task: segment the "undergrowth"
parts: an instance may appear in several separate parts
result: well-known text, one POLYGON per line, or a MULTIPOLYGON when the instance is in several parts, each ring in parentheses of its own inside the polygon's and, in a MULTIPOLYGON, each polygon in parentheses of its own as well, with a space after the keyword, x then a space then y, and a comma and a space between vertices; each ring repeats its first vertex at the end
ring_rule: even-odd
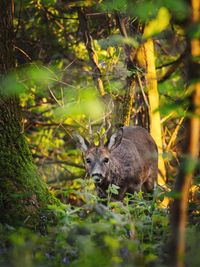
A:
MULTIPOLYGON (((123 202, 117 202, 112 200, 112 195, 117 194, 118 188, 114 186, 109 187, 108 198, 103 200, 99 199, 96 195, 88 181, 79 180, 79 189, 62 190, 58 193, 63 194, 67 200, 62 206, 53 205, 48 207, 50 211, 53 211, 58 219, 57 224, 53 226, 47 222, 45 223, 46 227, 39 232, 34 232, 25 228, 14 228, 8 225, 1 225, 0 266, 28 267, 51 266, 94 267, 102 267, 165 266, 164 262, 167 257, 167 250, 166 250, 169 234, 169 227, 168 210, 159 207, 159 199, 160 193, 155 193, 153 199, 149 199, 141 193, 127 196, 123 202), (70 194, 75 199, 80 200, 73 204, 69 204, 70 194)), ((195 232, 195 228, 191 228, 189 232, 195 232)), ((47 219, 44 214, 43 220, 47 219)), ((193 245, 196 241, 192 240, 193 245)))

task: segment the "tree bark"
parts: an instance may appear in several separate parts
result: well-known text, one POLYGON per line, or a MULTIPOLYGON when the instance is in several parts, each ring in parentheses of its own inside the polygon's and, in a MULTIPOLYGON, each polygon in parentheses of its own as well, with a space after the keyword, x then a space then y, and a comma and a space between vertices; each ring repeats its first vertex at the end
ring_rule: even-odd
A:
POLYGON ((0 83, 0 222, 12 225, 26 225, 32 227, 39 223, 41 209, 45 208, 48 203, 55 203, 56 201, 52 195, 48 191, 45 183, 40 178, 32 161, 32 156, 22 130, 21 121, 21 116, 18 98, 14 93, 15 88, 13 88, 12 96, 7 93, 7 85, 11 86, 8 73, 14 70, 15 65, 14 60, 14 39, 13 16, 14 4, 13 0, 0 0, 0 83))
MULTIPOLYGON (((127 68, 135 73, 130 77, 127 78, 127 88, 124 99, 123 110, 123 114, 122 121, 123 125, 129 125, 132 111, 134 104, 134 108, 139 109, 138 113, 136 110, 135 120, 139 125, 144 127, 148 129, 155 140, 158 147, 159 156, 158 163, 159 172, 158 179, 158 184, 164 186, 166 183, 166 172, 163 158, 162 137, 162 132, 161 128, 160 115, 159 111, 155 111, 159 108, 159 96, 157 88, 157 81, 155 63, 154 49, 154 45, 152 39, 145 41, 145 43, 140 45, 137 49, 129 46, 130 45, 125 45, 126 60, 127 68), (140 100, 142 99, 142 103, 137 103, 138 95, 140 100), (147 101, 146 93, 149 96, 147 101), (149 123, 149 117, 150 119, 150 126, 149 123)), ((116 20, 120 31, 122 36, 127 37, 128 35, 126 29, 125 23, 125 19, 120 19, 119 14, 116 14, 116 20)), ((138 32, 142 36, 144 28, 139 21, 135 26, 138 32)), ((131 28, 129 32, 134 32, 131 28)), ((129 24, 129 28, 131 27, 129 24)))
MULTIPOLYGON (((130 125, 131 117, 133 117, 134 123, 135 125, 139 125, 149 130, 149 121, 146 103, 144 99, 146 97, 145 92, 141 92, 142 88, 140 86, 142 82, 137 80, 140 74, 140 62, 138 59, 138 52, 139 50, 125 43, 124 48, 126 56, 126 61, 127 69, 133 73, 132 75, 127 77, 127 82, 126 91, 124 96, 122 112, 121 124, 126 126, 130 125), (134 108, 135 112, 132 112, 134 108)), ((134 26, 130 23, 130 19, 126 18, 120 17, 120 14, 116 13, 115 16, 116 22, 120 31, 121 35, 126 39, 130 33, 130 37, 131 36, 138 33, 142 34, 143 27, 141 25, 139 21, 136 21, 134 26)))
POLYGON ((124 96, 123 105, 122 121, 122 125, 124 126, 128 126, 130 125, 130 121, 132 112, 134 97, 135 88, 136 86, 135 77, 127 77, 127 88, 124 96))
MULTIPOLYGON (((180 171, 175 184, 175 191, 180 194, 180 198, 175 198, 171 208, 171 226, 172 230, 171 237, 171 261, 170 266, 180 267, 184 267, 185 245, 185 231, 187 223, 187 216, 188 204, 189 192, 192 182, 193 174, 197 165, 199 153, 200 137, 200 91, 199 72, 198 74, 199 67, 200 47, 200 43, 199 39, 193 38, 189 43, 190 48, 191 52, 191 56, 190 61, 188 65, 188 70, 192 95, 189 100, 191 104, 189 111, 194 114, 190 119, 188 118, 186 122, 187 135, 186 144, 183 151, 183 156, 181 160, 180 171)), ((192 14, 192 24, 199 23, 200 19, 200 4, 199 0, 191 0, 192 14)))
POLYGON ((146 63, 146 68, 145 66, 146 72, 145 78, 146 80, 146 86, 148 94, 149 105, 150 125, 150 132, 154 139, 158 147, 158 151, 159 155, 158 160, 158 167, 159 171, 158 178, 158 184, 162 186, 166 185, 166 171, 164 162, 162 154, 163 154, 162 139, 162 133, 160 115, 159 111, 157 110, 159 107, 159 94, 157 88, 157 81, 155 63, 154 48, 154 44, 152 39, 148 39, 144 44, 144 56, 146 63))

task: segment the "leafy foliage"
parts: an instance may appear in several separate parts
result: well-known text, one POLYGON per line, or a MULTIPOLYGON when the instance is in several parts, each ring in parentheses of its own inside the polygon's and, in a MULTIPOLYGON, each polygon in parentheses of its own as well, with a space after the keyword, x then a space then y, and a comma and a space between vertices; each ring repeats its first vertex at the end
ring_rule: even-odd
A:
MULTIPOLYGON (((141 193, 133 195, 127 196, 123 203, 119 202, 112 202, 108 195, 107 206, 103 205, 91 189, 91 185, 89 181, 85 181, 81 190, 77 192, 77 189, 69 191, 64 195, 67 197, 73 193, 78 197, 83 196, 82 204, 77 206, 68 204, 61 206, 49 206, 49 209, 54 211, 58 219, 57 226, 49 226, 43 230, 43 234, 38 233, 36 234, 24 228, 17 229, 7 226, 1 226, 1 237, 4 241, 1 245, 1 256, 0 265, 8 264, 10 266, 77 266, 113 266, 153 266, 166 266, 167 245, 169 234, 169 226, 168 211, 163 209, 159 208, 158 202, 159 194, 154 196, 154 200, 145 200, 141 193), (5 230, 9 233, 5 237, 5 230)), ((198 227, 188 228, 188 253, 186 256, 186 261, 190 261, 190 256, 198 239, 197 235, 191 233, 198 233, 198 227)), ((194 264, 199 264, 199 258, 194 258, 194 264)), ((47 218, 43 217, 44 223, 47 218)))
MULTIPOLYGON (((13 228, 9 228, 9 242, 12 246, 8 248, 2 246, 3 256, 1 263, 8 261, 9 265, 15 262, 16 266, 26 265, 27 266, 40 266, 43 264, 50 266, 63 266, 67 265, 72 266, 101 266, 112 266, 142 266, 156 262, 167 237, 168 219, 164 210, 160 210, 155 201, 145 201, 141 193, 134 196, 127 197, 124 203, 110 201, 108 196, 108 206, 104 206, 96 196, 87 189, 89 185, 87 181, 81 194, 86 197, 81 206, 65 205, 63 207, 51 206, 48 208, 53 210, 59 219, 57 226, 47 228, 45 235, 36 235, 22 228, 17 231, 13 228)), ((77 195, 77 189, 73 192, 77 195)))
MULTIPOLYGON (((23 115, 22 130, 28 140, 34 161, 37 165, 42 179, 47 182, 52 193, 65 204, 49 206, 47 211, 53 211, 58 221, 49 221, 47 214, 41 214, 41 224, 34 227, 41 230, 35 233, 23 227, 19 229, 8 225, 1 225, 0 266, 86 266, 165 266, 167 255, 169 228, 168 209, 161 209, 159 205, 164 197, 179 198, 173 191, 166 193, 158 188, 152 200, 144 199, 141 193, 127 196, 123 203, 113 202, 112 195, 118 194, 119 188, 115 185, 110 185, 107 199, 103 201, 96 196, 93 184, 84 179, 85 174, 80 152, 76 150, 75 142, 72 137, 76 131, 87 136, 90 121, 95 131, 99 129, 105 116, 109 116, 114 124, 118 125, 127 80, 137 71, 129 69, 125 64, 127 57, 123 47, 137 49, 145 38, 153 37, 155 45, 158 86, 161 101, 159 110, 162 118, 164 154, 168 172, 169 186, 175 183, 185 132, 185 127, 182 118, 192 115, 188 111, 190 90, 187 83, 187 75, 184 61, 187 61, 187 53, 185 20, 190 12, 186 2, 182 0, 176 1, 171 0, 135 1, 124 0, 110 1, 61 1, 49 0, 27 1, 15 1, 15 53, 17 68, 3 79, 1 85, 5 96, 19 96, 23 115), (79 8, 84 9, 92 38, 107 96, 112 97, 110 102, 102 101, 97 93, 92 77, 94 70, 84 44, 80 30, 77 12, 79 8), (135 30, 135 21, 140 26, 145 24, 143 39, 140 32, 127 36, 121 36, 115 17, 119 15, 133 27, 129 31, 135 30), (176 133, 177 125, 181 126, 176 133)), ((188 227, 186 263, 192 266, 199 266, 199 258, 197 257, 199 221, 199 197, 197 193, 197 200, 190 203, 190 219, 194 226, 188 227)), ((191 31, 191 36, 198 36, 199 28, 197 24, 191 31)), ((188 161, 187 169, 193 168, 196 162, 188 161)), ((197 192, 199 192, 199 181, 196 180, 197 192)), ((142 67, 137 67, 138 72, 143 72, 142 67)), ((199 177, 199 165, 195 177, 199 177)), ((133 109, 136 114, 141 107, 133 109)), ((18 198, 13 194, 13 200, 18 198)))

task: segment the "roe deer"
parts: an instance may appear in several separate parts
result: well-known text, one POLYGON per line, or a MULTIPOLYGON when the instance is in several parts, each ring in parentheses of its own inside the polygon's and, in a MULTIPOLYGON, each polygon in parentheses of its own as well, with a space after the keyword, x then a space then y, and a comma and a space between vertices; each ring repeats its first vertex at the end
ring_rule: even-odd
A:
POLYGON ((122 201, 126 193, 133 193, 142 190, 145 192, 152 192, 157 179, 158 165, 158 156, 157 147, 153 139, 146 129, 138 126, 130 127, 132 126, 126 127, 125 126, 121 128, 110 137, 104 145, 102 139, 96 147, 93 142, 91 143, 87 141, 84 137, 77 135, 77 144, 83 153, 86 170, 89 175, 94 181, 100 197, 105 197, 109 184, 114 184, 120 187, 119 193, 115 198, 122 201))

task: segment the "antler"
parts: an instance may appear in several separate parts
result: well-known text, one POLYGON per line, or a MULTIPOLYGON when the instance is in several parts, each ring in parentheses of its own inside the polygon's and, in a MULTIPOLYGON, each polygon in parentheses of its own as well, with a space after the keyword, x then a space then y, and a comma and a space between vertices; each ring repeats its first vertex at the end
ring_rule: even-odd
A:
POLYGON ((92 131, 92 127, 90 118, 89 117, 88 125, 88 129, 89 141, 91 145, 94 144, 94 137, 92 131))
POLYGON ((103 122, 101 126, 99 131, 97 132, 99 139, 99 146, 103 146, 104 144, 104 140, 106 136, 108 139, 108 133, 109 133, 111 129, 111 125, 110 120, 109 120, 104 117, 103 122), (100 136, 101 130, 102 130, 104 126, 106 126, 107 124, 107 128, 102 136, 100 136))

